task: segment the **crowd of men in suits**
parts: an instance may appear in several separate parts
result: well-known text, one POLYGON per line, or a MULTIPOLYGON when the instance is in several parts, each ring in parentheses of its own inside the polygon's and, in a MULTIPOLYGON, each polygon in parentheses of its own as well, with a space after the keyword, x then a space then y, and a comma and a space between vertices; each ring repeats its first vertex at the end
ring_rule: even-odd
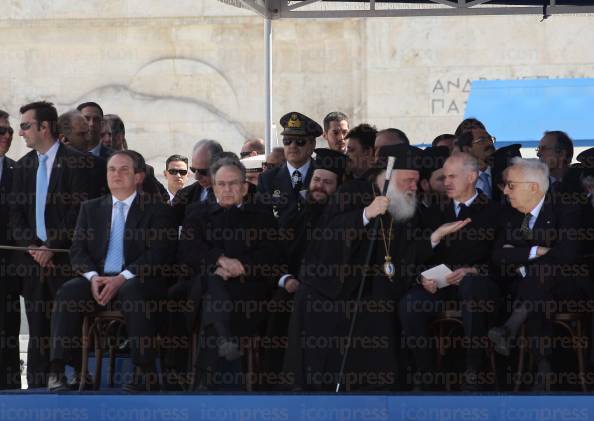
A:
MULTIPOLYGON (((7 157, 14 133, 8 113, 0 110, 0 278, 0 389, 20 388, 19 331, 22 295, 29 328, 26 377, 29 388, 46 387, 55 393, 76 389, 89 374, 82 372, 81 333, 84 318, 105 310, 120 312, 125 322, 125 347, 135 367, 122 386, 125 391, 184 390, 240 390, 248 383, 262 390, 329 391, 339 384, 346 390, 441 390, 455 383, 464 390, 489 390, 501 386, 493 372, 493 355, 514 356, 524 340, 535 362, 529 388, 547 391, 556 380, 552 356, 560 346, 553 328, 555 315, 567 311, 589 322, 594 294, 591 276, 594 149, 583 152, 573 166, 573 141, 562 131, 545 132, 537 150, 539 159, 522 159, 518 144, 495 149, 495 139, 478 119, 465 119, 453 134, 441 134, 424 151, 412 145, 404 132, 395 128, 380 130, 366 123, 351 128, 347 115, 333 111, 319 124, 298 111, 282 116, 282 146, 265 155, 263 140, 247 139, 238 156, 210 138, 196 142, 188 159, 182 153, 170 156, 164 164, 165 187, 139 153, 128 149, 124 123, 117 115, 104 115, 100 105, 89 101, 59 116, 51 102, 33 102, 20 108, 19 134, 31 151, 16 162, 7 157), (443 375, 459 368, 438 366, 444 341, 455 337, 463 360, 459 381, 443 375), (435 321, 453 311, 462 328, 436 340, 435 321), (320 136, 329 147, 315 149, 320 136), (66 366, 72 366, 75 375, 66 378, 66 366), (196 181, 186 186, 191 171, 196 181)), ((589 334, 577 345, 579 353, 588 350, 589 334)))

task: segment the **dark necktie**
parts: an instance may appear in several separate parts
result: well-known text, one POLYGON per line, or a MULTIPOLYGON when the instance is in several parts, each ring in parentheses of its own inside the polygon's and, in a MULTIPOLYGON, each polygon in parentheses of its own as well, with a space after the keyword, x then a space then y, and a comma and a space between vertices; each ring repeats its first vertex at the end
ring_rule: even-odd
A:
POLYGON ((298 194, 303 188, 303 182, 302 175, 299 170, 295 170, 292 175, 292 182, 294 187, 294 191, 298 194))
POLYGON ((458 206, 458 212, 457 219, 463 219, 467 216, 466 215, 468 209, 468 206, 464 203, 459 203, 458 206))
POLYGON ((521 233, 524 240, 532 240, 532 231, 530 228, 529 223, 532 217, 532 213, 528 213, 524 216, 520 229, 521 233))

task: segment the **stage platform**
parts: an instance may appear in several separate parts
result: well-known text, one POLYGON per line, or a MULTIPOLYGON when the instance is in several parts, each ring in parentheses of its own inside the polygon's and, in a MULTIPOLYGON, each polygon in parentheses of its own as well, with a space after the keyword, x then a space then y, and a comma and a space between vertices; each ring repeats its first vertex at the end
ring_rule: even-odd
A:
POLYGON ((331 421, 464 420, 472 421, 491 420, 527 421, 532 420, 594 420, 594 395, 511 395, 493 394, 483 395, 442 394, 430 395, 406 394, 352 394, 330 395, 295 394, 169 394, 163 393, 140 395, 133 395, 98 393, 77 393, 53 394, 30 391, 0 393, 0 421, 79 421, 91 420, 120 421, 149 421, 158 420, 181 421, 189 420, 238 421, 276 421, 289 420, 312 421, 331 421))

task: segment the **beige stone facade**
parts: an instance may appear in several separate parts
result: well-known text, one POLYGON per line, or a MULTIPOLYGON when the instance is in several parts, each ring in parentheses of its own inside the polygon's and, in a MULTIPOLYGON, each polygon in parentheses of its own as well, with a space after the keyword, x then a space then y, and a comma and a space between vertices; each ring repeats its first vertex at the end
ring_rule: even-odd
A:
MULTIPOLYGON (((101 103, 106 112, 120 114, 126 122, 129 147, 140 150, 159 171, 169 153, 189 153, 195 140, 206 137, 220 140, 226 148, 238 151, 245 136, 263 136, 264 76, 263 21, 258 15, 211 0, 86 0, 82 2, 71 0, 16 0, 5 3, 0 21, 3 44, 0 107, 11 112, 13 126, 18 125, 18 107, 24 103, 42 98, 55 102, 61 113, 88 99, 101 103)), ((273 21, 273 115, 276 122, 286 111, 299 110, 321 121, 326 112, 339 109, 352 116, 353 123, 368 121, 380 128, 399 127, 416 143, 427 142, 440 133, 452 132, 462 116, 472 78, 511 79, 534 77, 594 77, 594 19, 590 16, 555 16, 541 23, 539 16, 502 17, 349 19, 273 21)), ((16 135, 9 156, 19 157, 26 151, 21 139, 16 135)))

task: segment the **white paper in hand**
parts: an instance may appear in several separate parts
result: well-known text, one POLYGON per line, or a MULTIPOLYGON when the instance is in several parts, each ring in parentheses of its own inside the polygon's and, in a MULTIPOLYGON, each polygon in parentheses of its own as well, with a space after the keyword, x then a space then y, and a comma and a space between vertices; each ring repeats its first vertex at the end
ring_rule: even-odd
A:
POLYGON ((450 285, 446 280, 446 276, 452 273, 452 272, 446 265, 442 264, 427 270, 420 274, 427 279, 431 279, 436 281, 438 288, 442 288, 446 287, 450 285))

